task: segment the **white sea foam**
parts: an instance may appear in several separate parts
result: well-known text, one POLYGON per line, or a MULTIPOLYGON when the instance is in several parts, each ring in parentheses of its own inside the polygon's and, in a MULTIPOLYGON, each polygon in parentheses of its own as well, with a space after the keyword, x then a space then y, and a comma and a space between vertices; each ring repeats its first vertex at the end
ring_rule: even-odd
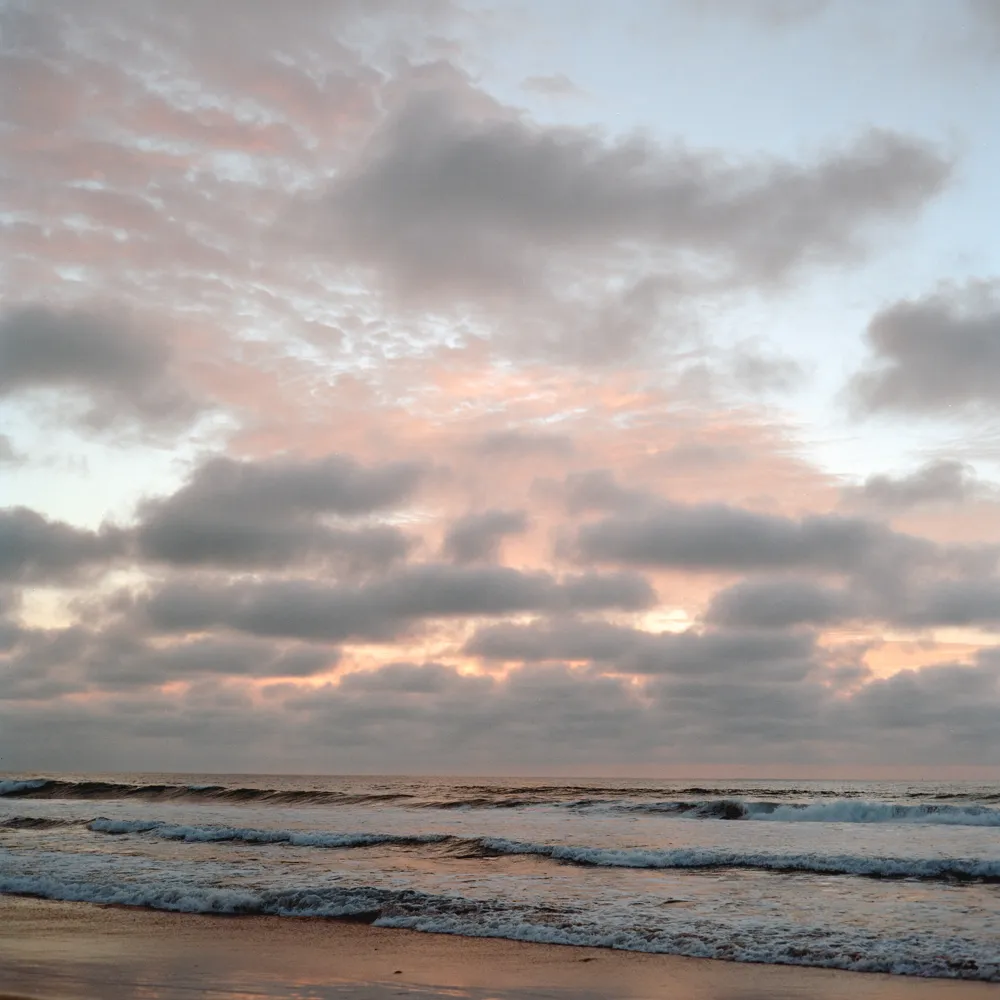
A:
POLYGON ((668 869, 747 868, 779 872, 795 872, 850 875, 885 878, 946 879, 986 881, 1000 881, 1000 857, 988 859, 966 858, 904 858, 845 855, 795 854, 733 851, 714 849, 684 848, 660 850, 646 849, 615 849, 520 842, 488 837, 481 840, 483 848, 498 854, 534 855, 571 863, 604 867, 668 869))
POLYGON ((210 825, 176 825, 157 820, 137 819, 131 820, 100 817, 87 824, 90 831, 114 835, 143 834, 165 840, 192 843, 235 842, 250 844, 339 849, 383 845, 416 846, 452 842, 471 858, 477 853, 504 855, 531 855, 559 862, 600 867, 650 869, 701 869, 740 868, 776 872, 794 872, 876 878, 1000 882, 1000 856, 988 858, 937 857, 933 858, 727 850, 716 848, 614 848, 519 841, 498 837, 462 838, 436 833, 335 832, 248 828, 210 825))
POLYGON ((778 822, 862 823, 869 824, 892 823, 1000 827, 1000 809, 976 804, 944 804, 930 803, 908 804, 846 798, 812 802, 783 802, 736 798, 722 798, 693 801, 673 800, 646 802, 606 802, 584 803, 577 807, 603 809, 614 812, 657 814, 693 819, 718 820, 748 820, 778 822))
POLYGON ((578 914, 566 913, 560 921, 529 906, 514 906, 407 891, 396 892, 370 887, 254 891, 197 885, 105 884, 66 881, 44 876, 0 876, 0 893, 17 893, 50 899, 133 906, 188 913, 255 914, 294 917, 361 918, 383 927, 411 928, 418 931, 717 958, 739 961, 818 966, 863 971, 1000 982, 1000 967, 994 950, 960 938, 923 932, 896 939, 860 929, 809 928, 761 919, 708 920, 681 915, 654 930, 629 925, 603 926, 578 914))
POLYGON ((345 917, 424 930, 889 972, 997 980, 997 942, 1000 938, 1000 786, 837 782, 720 784, 667 782, 562 786, 514 781, 463 785, 438 779, 315 779, 195 775, 71 776, 49 779, 7 774, 0 800, 0 891, 196 912, 345 917))

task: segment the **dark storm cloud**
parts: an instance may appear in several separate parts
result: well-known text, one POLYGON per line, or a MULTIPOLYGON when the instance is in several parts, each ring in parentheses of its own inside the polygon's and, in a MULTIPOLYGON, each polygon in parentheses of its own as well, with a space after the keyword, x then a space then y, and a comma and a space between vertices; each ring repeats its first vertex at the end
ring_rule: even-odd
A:
POLYGON ((806 631, 771 634, 726 629, 718 630, 651 633, 607 623, 565 620, 518 625, 506 623, 479 629, 466 646, 465 653, 499 661, 594 661, 623 674, 653 675, 664 674, 718 676, 732 674, 804 676, 811 668, 815 637, 806 631))
POLYGON ((70 388, 84 392, 91 404, 85 420, 96 426, 105 426, 127 416, 158 424, 192 417, 198 405, 172 374, 170 350, 162 339, 136 326, 127 316, 80 310, 57 310, 35 304, 7 309, 0 317, 0 399, 33 389, 70 388))
POLYGON ((628 276, 628 291, 613 302, 602 296, 575 338, 549 347, 592 357, 606 357, 656 328, 663 297, 684 293, 707 276, 725 286, 780 281, 801 264, 855 253, 869 223, 909 216, 941 188, 951 169, 939 152, 917 139, 873 130, 848 148, 807 165, 782 162, 735 167, 717 154, 663 146, 641 138, 609 142, 587 129, 539 127, 511 108, 502 108, 453 74, 442 87, 411 87, 409 99, 390 114, 352 169, 341 174, 323 199, 303 213, 303 223, 319 246, 343 261, 372 267, 403 294, 442 301, 559 302, 551 296, 582 268, 592 274, 597 253, 602 267, 628 276), (636 278, 635 261, 652 253, 661 261, 655 272, 636 278))
POLYGON ((969 466, 956 460, 944 459, 930 462, 908 475, 896 478, 886 475, 875 475, 870 477, 860 486, 845 490, 845 497, 849 503, 883 509, 887 511, 902 511, 926 504, 945 503, 960 503, 973 497, 983 489, 969 466))
POLYGON ((696 570, 758 570, 800 568, 847 572, 862 566, 878 549, 894 543, 896 548, 918 540, 896 535, 865 520, 828 515, 815 515, 797 519, 758 513, 720 504, 682 506, 661 504, 658 509, 633 515, 618 514, 580 528, 577 541, 580 556, 583 560, 696 570))
POLYGON ((51 521, 34 511, 20 507, 0 509, 0 580, 24 583, 64 582, 83 569, 99 567, 124 554, 126 547, 126 535, 117 529, 107 528, 94 532, 51 521))
POLYGON ((650 606, 656 597, 646 581, 629 574, 612 575, 588 574, 559 581, 544 573, 529 574, 505 567, 461 567, 431 564, 406 568, 389 577, 356 587, 332 586, 306 581, 242 582, 211 587, 181 582, 167 585, 142 602, 141 608, 152 627, 167 632, 200 632, 222 627, 257 635, 332 642, 354 639, 391 639, 404 633, 414 622, 426 619, 505 615, 519 612, 612 609, 636 610, 650 606))
POLYGON ((448 529, 444 538, 443 549, 445 556, 460 564, 482 561, 492 561, 497 558, 501 542, 507 536, 521 534, 528 528, 527 512, 520 510, 509 510, 494 509, 481 512, 467 514, 452 524, 448 529))
POLYGON ((186 486, 167 498, 146 502, 140 509, 140 522, 136 532, 140 553, 147 558, 183 565, 254 566, 278 566, 304 559, 331 559, 351 569, 382 568, 404 557, 412 544, 400 530, 389 526, 365 527, 348 530, 322 524, 322 516, 357 517, 397 506, 411 497, 423 474, 424 466, 410 461, 366 468, 346 456, 330 456, 315 460, 280 458, 252 462, 217 457, 197 468, 186 486))
POLYGON ((940 413, 969 406, 992 408, 1000 404, 1000 302, 995 289, 970 288, 963 291, 896 303, 876 315, 868 325, 867 336, 873 355, 871 367, 854 378, 852 389, 855 397, 864 410, 925 414, 940 413))
POLYGON ((744 581, 715 594, 705 616, 707 621, 718 626, 740 629, 784 629, 798 625, 820 626, 849 618, 859 610, 850 594, 806 579, 744 581))

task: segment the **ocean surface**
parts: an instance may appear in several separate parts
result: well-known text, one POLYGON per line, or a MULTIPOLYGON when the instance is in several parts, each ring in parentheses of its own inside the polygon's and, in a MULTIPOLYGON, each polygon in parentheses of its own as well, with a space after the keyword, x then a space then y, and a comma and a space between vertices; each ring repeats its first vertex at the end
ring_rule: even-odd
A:
POLYGON ((718 958, 1000 982, 1000 785, 862 782, 701 782, 182 775, 0 775, 0 891, 64 900, 133 905, 174 911, 349 918, 419 930, 718 958))

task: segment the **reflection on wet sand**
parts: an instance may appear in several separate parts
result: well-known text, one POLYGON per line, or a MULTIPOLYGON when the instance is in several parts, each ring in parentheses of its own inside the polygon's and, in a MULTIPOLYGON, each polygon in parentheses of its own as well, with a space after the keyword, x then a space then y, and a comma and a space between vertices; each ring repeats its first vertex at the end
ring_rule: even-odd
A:
POLYGON ((396 997, 472 1000, 554 1000, 616 998, 623 1000, 982 1000, 996 997, 996 987, 989 984, 916 979, 782 966, 753 965, 598 949, 526 944, 505 940, 432 935, 317 919, 197 916, 4 896, 0 898, 0 996, 41 1000, 302 1000, 385 1000, 396 997))

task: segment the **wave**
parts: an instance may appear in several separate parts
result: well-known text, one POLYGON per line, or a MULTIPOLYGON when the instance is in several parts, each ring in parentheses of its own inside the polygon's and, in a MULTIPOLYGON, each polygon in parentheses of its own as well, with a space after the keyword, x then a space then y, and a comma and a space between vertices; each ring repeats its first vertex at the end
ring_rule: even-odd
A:
POLYGON ((50 829, 84 825, 85 821, 29 816, 13 816, 0 820, 0 828, 21 830, 26 829, 50 829))
POLYGON ((1000 827, 1000 809, 976 804, 943 804, 921 803, 916 805, 849 799, 821 802, 794 803, 736 799, 715 799, 702 801, 672 801, 614 804, 608 806, 614 811, 634 813, 664 814, 686 818, 732 820, 754 820, 779 822, 900 823, 921 823, 949 825, 1000 827))
POLYGON ((91 831, 110 835, 149 834, 161 839, 193 843, 236 842, 251 844, 287 844, 292 846, 334 849, 382 845, 411 846, 446 842, 455 839, 446 834, 414 834, 408 835, 365 833, 335 833, 210 826, 180 825, 151 820, 123 820, 98 817, 86 825, 91 831))
POLYGON ((860 929, 819 929, 753 919, 708 919, 680 914, 665 926, 649 927, 636 923, 603 927, 584 912, 423 893, 415 890, 391 890, 374 887, 306 887, 259 891, 193 884, 117 884, 70 881, 45 876, 0 876, 0 892, 42 898, 203 914, 330 918, 429 932, 723 959, 996 982, 1000 980, 1000 968, 994 950, 964 939, 917 932, 898 939, 860 929))
POLYGON ((584 866, 656 869, 746 869, 788 873, 858 876, 881 879, 906 879, 993 883, 1000 883, 1000 859, 924 858, 902 858, 848 855, 792 854, 730 851, 711 848, 644 849, 618 849, 539 844, 486 837, 479 840, 483 852, 492 855, 533 855, 584 866))
POLYGON ((741 869, 773 872, 853 876, 880 879, 991 883, 1000 883, 1000 858, 915 858, 851 855, 800 854, 734 851, 711 848, 607 848, 525 842, 493 837, 464 838, 445 834, 396 834, 364 832, 354 833, 178 825, 152 820, 120 820, 100 817, 87 824, 92 832, 114 835, 143 834, 167 840, 189 843, 235 842, 250 844, 284 844, 295 847, 341 849, 374 846, 446 846, 456 855, 469 859, 508 856, 532 856, 580 866, 616 868, 709 870, 741 869))
POLYGON ((980 794, 979 801, 954 801, 956 796, 929 792, 922 801, 905 803, 867 800, 852 792, 796 789, 753 789, 749 798, 746 791, 691 786, 673 793, 708 797, 655 799, 656 789, 581 786, 505 786, 501 789, 482 786, 456 786, 435 789, 438 795, 405 791, 348 791, 243 787, 218 784, 136 783, 33 778, 0 781, 0 798, 173 801, 280 806, 316 806, 391 805, 430 810, 511 810, 540 807, 671 816, 689 819, 726 820, 762 820, 778 822, 905 823, 1000 827, 1000 807, 981 804, 996 799, 988 793, 980 794))
POLYGON ((94 799, 187 800, 232 803, 254 803, 278 805, 349 805, 403 801, 413 798, 410 793, 354 793, 320 790, 241 787, 163 783, 137 784, 102 781, 73 781, 57 779, 0 780, 0 797, 32 799, 94 799))

